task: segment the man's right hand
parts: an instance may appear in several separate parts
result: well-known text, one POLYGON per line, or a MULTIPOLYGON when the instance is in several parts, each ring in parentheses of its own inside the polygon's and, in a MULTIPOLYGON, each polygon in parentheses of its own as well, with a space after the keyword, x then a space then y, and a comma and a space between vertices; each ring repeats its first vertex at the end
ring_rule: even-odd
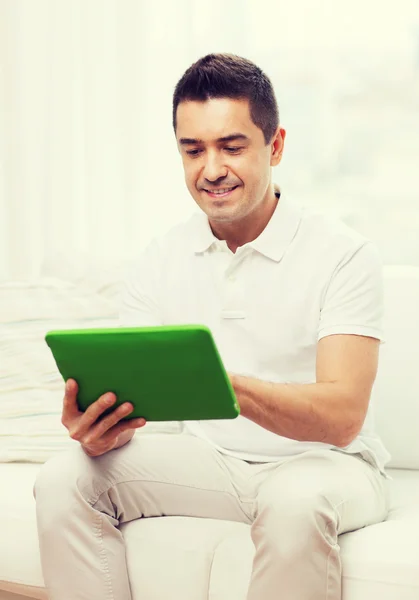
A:
POLYGON ((99 456, 109 451, 120 447, 132 439, 136 429, 144 426, 146 422, 143 418, 119 421, 125 416, 132 412, 133 406, 129 403, 124 403, 107 415, 102 416, 105 411, 116 402, 116 396, 111 392, 104 394, 87 408, 84 413, 79 410, 77 403, 78 386, 74 379, 69 379, 66 384, 61 423, 68 429, 71 438, 79 441, 84 451, 91 457, 99 456))

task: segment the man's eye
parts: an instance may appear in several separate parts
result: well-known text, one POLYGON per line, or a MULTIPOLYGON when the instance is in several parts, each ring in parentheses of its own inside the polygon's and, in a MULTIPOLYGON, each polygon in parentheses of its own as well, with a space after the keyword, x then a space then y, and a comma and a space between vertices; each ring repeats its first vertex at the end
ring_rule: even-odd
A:
POLYGON ((225 147, 225 150, 228 152, 233 154, 239 152, 241 149, 242 151, 242 147, 225 147))
POLYGON ((186 153, 187 154, 191 156, 196 156, 202 151, 199 149, 195 149, 191 150, 187 150, 186 153))

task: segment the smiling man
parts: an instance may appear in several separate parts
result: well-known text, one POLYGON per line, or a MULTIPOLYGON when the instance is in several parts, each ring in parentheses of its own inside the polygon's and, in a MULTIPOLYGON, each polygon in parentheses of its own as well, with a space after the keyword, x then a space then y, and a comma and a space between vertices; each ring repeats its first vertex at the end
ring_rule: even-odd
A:
POLYGON ((247 600, 340 600, 342 592, 338 535, 383 520, 389 511, 385 467, 388 455, 373 428, 370 397, 377 370, 379 346, 382 335, 382 279, 380 262, 373 244, 341 223, 300 206, 272 181, 271 170, 281 162, 286 131, 280 126, 276 99, 269 79, 254 63, 234 55, 211 54, 195 62, 178 81, 173 98, 173 125, 189 192, 201 210, 148 246, 126 283, 121 310, 121 325, 142 326, 201 322, 211 329, 235 390, 242 414, 236 419, 184 423, 184 435, 133 436, 144 421, 120 421, 133 407, 128 403, 100 418, 116 397, 106 393, 83 414, 76 409, 77 383, 69 380, 64 398, 63 422, 72 437, 81 443, 75 450, 53 458, 43 466, 34 486, 43 574, 51 599, 130 600, 131 594, 120 524, 137 518, 176 515, 235 520, 250 524, 255 553, 247 600))

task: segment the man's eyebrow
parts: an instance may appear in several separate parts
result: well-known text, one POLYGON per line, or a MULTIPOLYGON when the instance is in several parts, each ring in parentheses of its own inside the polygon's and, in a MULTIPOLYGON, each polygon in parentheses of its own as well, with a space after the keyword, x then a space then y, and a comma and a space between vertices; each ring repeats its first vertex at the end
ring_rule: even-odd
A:
MULTIPOLYGON (((251 140, 245 135, 240 133, 233 133, 229 135, 221 137, 216 140, 218 143, 222 143, 236 141, 242 141, 246 142, 251 140)), ((189 145, 202 144, 205 142, 201 139, 181 137, 179 141, 180 145, 189 145)))
POLYGON ((191 138, 187 138, 183 137, 184 138, 180 138, 179 142, 182 146, 183 145, 200 144, 203 143, 203 140, 191 138))
POLYGON ((250 141, 250 139, 246 135, 239 133, 234 133, 227 136, 222 137, 217 140, 217 142, 223 142, 238 141, 238 140, 245 141, 250 141))

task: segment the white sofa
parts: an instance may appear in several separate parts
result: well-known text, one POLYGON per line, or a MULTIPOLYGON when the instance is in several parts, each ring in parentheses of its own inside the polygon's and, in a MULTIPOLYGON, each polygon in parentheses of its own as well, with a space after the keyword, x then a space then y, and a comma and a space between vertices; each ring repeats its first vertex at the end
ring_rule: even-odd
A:
MULTIPOLYGON (((377 428, 392 456, 388 471, 391 476, 391 510, 385 522, 340 536, 343 570, 343 600, 419 600, 419 267, 385 267, 386 326, 387 343, 381 346, 380 368, 373 392, 377 428)), ((164 517, 131 522, 121 527, 126 541, 128 563, 134 600, 245 600, 252 562, 253 550, 248 525, 233 522, 181 517, 164 517)), ((42 390, 34 388, 33 397, 50 398, 53 424, 46 425, 48 410, 36 417, 27 414, 21 418, 23 428, 25 420, 35 419, 26 433, 16 429, 16 413, 3 415, 3 425, 10 430, 10 439, 4 431, 0 439, 0 507, 1 528, 0 543, 0 600, 22 600, 26 598, 47 598, 40 567, 32 486, 42 461, 72 443, 58 425, 62 386, 49 370, 41 379, 31 375, 42 390), (37 422, 41 431, 48 431, 35 446, 37 422), (48 439, 54 440, 48 449, 48 439)), ((114 313, 106 308, 106 301, 114 301, 109 289, 99 284, 95 289, 105 302, 97 316, 112 323, 114 313)), ((5 390, 0 376, 0 406, 19 401, 19 385, 5 390)), ((15 305, 3 325, 4 335, 25 330, 18 322, 15 305)), ((32 350, 45 351, 39 331, 50 328, 52 321, 46 322, 38 315, 35 321, 40 327, 32 342, 32 350)), ((56 316, 62 314, 65 298, 69 301, 77 286, 72 286, 57 302, 56 316)), ((175 424, 167 424, 167 434, 179 434, 175 424)), ((86 309, 82 318, 91 319, 95 309, 86 309)), ((0 321, 7 308, 0 303, 0 321)), ((27 318, 25 324, 33 326, 34 321, 27 318)), ((66 325, 72 325, 73 312, 66 325)), ((149 435, 146 430, 136 435, 149 435)))

